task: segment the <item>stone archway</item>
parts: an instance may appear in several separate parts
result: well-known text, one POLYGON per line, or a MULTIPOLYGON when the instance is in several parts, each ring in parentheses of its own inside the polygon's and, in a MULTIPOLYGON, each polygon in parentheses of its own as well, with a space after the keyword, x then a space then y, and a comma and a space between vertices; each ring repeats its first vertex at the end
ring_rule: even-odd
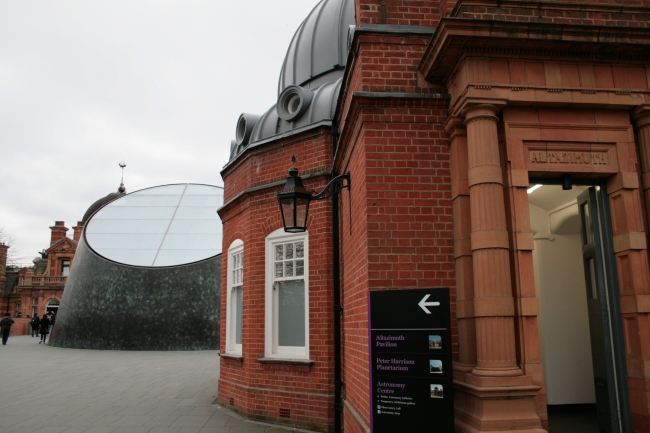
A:
POLYGON ((52 298, 47 301, 45 305, 45 312, 52 312, 56 315, 58 311, 58 309, 60 305, 60 300, 55 298, 52 298))

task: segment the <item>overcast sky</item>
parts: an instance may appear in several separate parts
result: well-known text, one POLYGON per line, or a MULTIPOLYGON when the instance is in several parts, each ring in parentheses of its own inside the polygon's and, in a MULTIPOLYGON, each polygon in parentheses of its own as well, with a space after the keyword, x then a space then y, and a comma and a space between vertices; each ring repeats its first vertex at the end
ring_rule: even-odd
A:
POLYGON ((123 179, 128 192, 163 184, 187 182, 223 185, 219 171, 228 160, 230 141, 235 135, 236 121, 242 112, 262 114, 276 101, 279 72, 292 35, 318 0, 163 1, 159 0, 54 1, 2 0, 0 4, 0 225, 17 240, 13 248, 20 251, 20 262, 29 263, 41 249, 49 247, 50 228, 58 219, 71 229, 93 202, 118 188, 120 180, 119 160, 127 160, 123 179))

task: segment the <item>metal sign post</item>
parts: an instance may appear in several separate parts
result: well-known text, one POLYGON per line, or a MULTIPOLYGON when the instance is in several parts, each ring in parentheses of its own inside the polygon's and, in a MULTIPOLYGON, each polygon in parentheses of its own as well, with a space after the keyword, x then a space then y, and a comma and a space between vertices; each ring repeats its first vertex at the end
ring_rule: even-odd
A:
POLYGON ((374 291, 369 293, 370 333, 369 337, 371 361, 370 383, 371 389, 371 433, 391 433, 401 431, 453 433, 453 410, 450 313, 449 290, 445 288, 431 289, 417 289, 374 291))

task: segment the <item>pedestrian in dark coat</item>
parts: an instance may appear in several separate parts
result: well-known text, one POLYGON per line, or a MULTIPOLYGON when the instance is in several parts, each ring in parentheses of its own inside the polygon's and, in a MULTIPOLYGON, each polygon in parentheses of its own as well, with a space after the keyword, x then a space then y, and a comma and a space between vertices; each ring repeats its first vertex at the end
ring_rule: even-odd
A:
POLYGON ((38 338, 39 335, 40 319, 38 315, 34 315, 30 323, 31 324, 32 332, 32 336, 33 338, 35 333, 38 338))
POLYGON ((2 332, 2 345, 6 345, 10 332, 11 326, 15 323, 8 313, 6 313, 4 318, 0 321, 0 328, 2 332))
POLYGON ((45 314, 41 320, 40 324, 41 342, 40 340, 38 344, 45 343, 49 330, 50 321, 48 316, 46 315, 45 314))

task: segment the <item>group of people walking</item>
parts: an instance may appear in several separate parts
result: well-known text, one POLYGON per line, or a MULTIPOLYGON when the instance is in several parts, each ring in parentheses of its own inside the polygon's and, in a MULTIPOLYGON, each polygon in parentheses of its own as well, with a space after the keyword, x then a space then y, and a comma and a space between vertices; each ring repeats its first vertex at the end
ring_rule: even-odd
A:
POLYGON ((56 317, 53 312, 46 312, 41 319, 35 314, 30 323, 32 330, 32 337, 40 335, 40 340, 38 344, 45 343, 47 337, 50 333, 55 323, 56 317))
MULTIPOLYGON (((32 337, 36 336, 40 338, 39 344, 46 342, 47 337, 51 332, 56 320, 56 315, 52 312, 46 312, 41 319, 35 314, 30 323, 32 330, 32 337)), ((10 317, 9 313, 6 313, 4 318, 0 322, 0 327, 2 334, 2 344, 6 345, 11 330, 11 326, 16 322, 10 317)))

